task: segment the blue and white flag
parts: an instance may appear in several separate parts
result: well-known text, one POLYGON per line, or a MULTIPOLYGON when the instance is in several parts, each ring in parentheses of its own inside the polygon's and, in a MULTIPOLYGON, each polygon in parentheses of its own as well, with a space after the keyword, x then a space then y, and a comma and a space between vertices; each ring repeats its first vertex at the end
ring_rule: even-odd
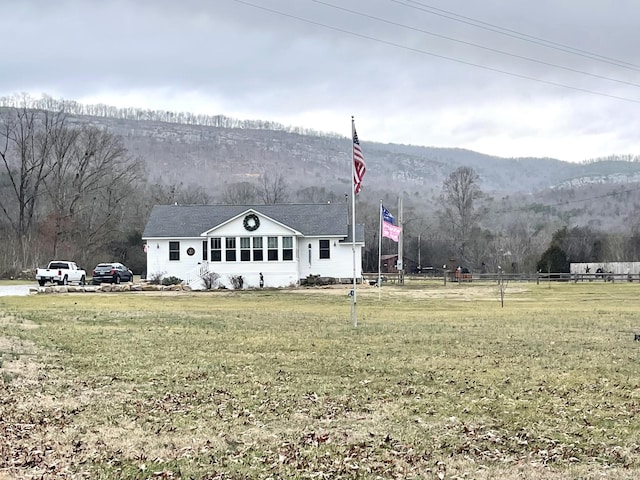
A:
POLYGON ((383 220, 393 225, 395 222, 393 215, 382 205, 381 205, 383 220))

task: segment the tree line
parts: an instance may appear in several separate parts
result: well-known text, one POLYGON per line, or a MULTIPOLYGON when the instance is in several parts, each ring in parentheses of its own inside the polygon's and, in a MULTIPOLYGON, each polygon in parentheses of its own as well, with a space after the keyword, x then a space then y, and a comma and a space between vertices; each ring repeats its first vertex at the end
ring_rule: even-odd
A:
POLYGON ((110 250, 115 253, 131 229, 125 228, 132 221, 129 203, 136 192, 136 184, 142 179, 142 166, 140 161, 128 157, 120 139, 103 130, 92 127, 75 127, 67 125, 67 117, 64 113, 24 108, 3 109, 0 119, 0 209, 1 213, 0 232, 5 247, 0 254, 0 264, 4 272, 14 273, 34 266, 46 259, 61 257, 76 258, 84 264, 110 250))
MULTIPOLYGON (((200 186, 151 182, 146 172, 144 160, 129 155, 121 138, 103 128, 72 123, 63 109, 32 108, 32 104, 25 103, 20 107, 0 108, 0 238, 4 247, 0 252, 0 276, 14 276, 54 258, 72 259, 88 270, 101 261, 122 261, 140 274, 146 268, 141 236, 151 208, 156 204, 253 204, 346 202, 341 184, 334 189, 314 186, 294 189, 282 173, 264 172, 252 181, 223 182, 206 189, 200 186)), ((547 223, 524 216, 503 215, 502 223, 487 221, 497 208, 482 190, 479 177, 471 167, 459 167, 446 178, 432 208, 410 203, 403 213, 404 255, 413 261, 413 266, 454 268, 459 265, 478 271, 532 272, 538 270, 566 271, 571 262, 640 261, 640 224, 629 225, 626 232, 605 232, 586 226, 571 226, 568 218, 565 224, 547 223)), ((368 200, 375 196, 358 197, 357 222, 364 224, 366 246, 363 256, 363 271, 378 271, 379 203, 368 200)), ((380 198, 392 210, 398 196, 379 188, 380 198)), ((382 254, 396 254, 398 245, 384 237, 382 254)))
MULTIPOLYGON (((623 261, 627 262, 640 261, 640 222, 628 225, 626 231, 602 231, 589 226, 561 224, 555 222, 548 224, 524 216, 501 214, 504 220, 500 228, 488 229, 486 220, 491 214, 492 203, 482 191, 478 175, 469 167, 459 167, 444 180, 436 212, 424 229, 424 223, 417 228, 423 228, 422 237, 427 233, 427 252, 422 251, 422 257, 432 262, 434 266, 446 266, 451 269, 462 266, 478 272, 532 273, 538 271, 569 272, 570 263, 578 263, 623 261)), ((416 227, 409 224, 409 241, 414 243, 416 227)), ((409 252, 416 251, 410 245, 409 252)))
POLYGON ((0 239, 4 247, 0 252, 0 276, 11 277, 29 272, 37 266, 55 258, 72 259, 88 270, 99 262, 121 261, 140 274, 146 269, 141 236, 151 208, 156 204, 202 204, 215 203, 238 204, 272 204, 290 201, 322 202, 337 198, 321 187, 304 188, 291 195, 282 174, 263 173, 255 182, 236 182, 207 190, 200 186, 151 182, 146 174, 144 161, 128 154, 121 138, 103 128, 73 124, 64 110, 34 109, 28 102, 20 107, 0 108, 0 239))
POLYGON ((163 122, 187 125, 195 125, 225 128, 234 128, 282 131, 295 134, 325 137, 337 135, 297 126, 286 126, 277 122, 262 120, 242 120, 220 115, 195 114, 190 112, 176 112, 164 110, 134 108, 130 107, 121 108, 104 104, 84 104, 73 100, 57 99, 47 95, 43 95, 38 99, 25 94, 8 96, 0 97, 0 107, 15 108, 30 108, 28 109, 66 112, 70 115, 81 115, 129 120, 163 122))

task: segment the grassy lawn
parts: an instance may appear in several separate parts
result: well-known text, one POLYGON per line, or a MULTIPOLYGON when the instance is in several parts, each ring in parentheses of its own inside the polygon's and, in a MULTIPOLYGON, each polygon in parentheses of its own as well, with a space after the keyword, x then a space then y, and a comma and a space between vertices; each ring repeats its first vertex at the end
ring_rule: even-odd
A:
POLYGON ((634 332, 640 333, 640 284, 509 284, 503 309, 495 285, 409 282, 406 286, 384 286, 380 300, 377 288, 358 289, 358 328, 351 326, 348 289, 190 293, 66 294, 0 298, 0 478, 209 478, 470 478, 489 479, 640 478, 640 342, 634 342, 634 332))
POLYGON ((0 286, 7 286, 26 285, 30 285, 37 286, 37 282, 35 280, 15 279, 14 280, 8 279, 0 279, 0 286))

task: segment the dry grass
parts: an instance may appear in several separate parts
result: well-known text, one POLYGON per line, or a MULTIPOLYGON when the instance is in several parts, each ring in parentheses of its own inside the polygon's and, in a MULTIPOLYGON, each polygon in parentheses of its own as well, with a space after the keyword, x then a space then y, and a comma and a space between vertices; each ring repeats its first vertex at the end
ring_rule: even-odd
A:
POLYGON ((164 294, 79 294, 0 298, 3 385, 0 395, 0 476, 27 478, 523 478, 636 478, 640 475, 638 345, 632 337, 638 327, 637 284, 510 285, 503 309, 495 285, 441 285, 434 282, 382 288, 358 290, 359 328, 350 326, 348 287, 302 290, 164 294))

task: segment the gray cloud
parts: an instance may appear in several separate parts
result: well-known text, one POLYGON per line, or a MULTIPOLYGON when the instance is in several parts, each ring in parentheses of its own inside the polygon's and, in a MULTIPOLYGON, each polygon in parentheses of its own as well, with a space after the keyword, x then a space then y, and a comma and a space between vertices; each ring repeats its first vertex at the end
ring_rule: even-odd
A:
POLYGON ((0 95, 26 92, 138 107, 194 111, 279 121, 349 135, 349 116, 355 114, 362 140, 470 148, 505 156, 551 156, 575 161, 615 153, 640 153, 637 116, 640 87, 568 71, 572 69, 640 85, 640 59, 635 43, 640 8, 635 0, 619 0, 614 4, 573 0, 510 1, 382 0, 246 0, 262 8, 230 0, 168 0, 106 1, 63 0, 59 2, 0 0, 5 40, 12 39, 4 50, 0 95), (634 64, 622 65, 561 51, 514 38, 515 34, 497 35, 497 26, 634 64), (484 28, 475 28, 471 19, 482 20, 484 28), (466 17, 453 22, 449 11, 466 17), (488 49, 509 51, 510 57, 488 49), (536 64, 518 56, 538 59, 536 64))

